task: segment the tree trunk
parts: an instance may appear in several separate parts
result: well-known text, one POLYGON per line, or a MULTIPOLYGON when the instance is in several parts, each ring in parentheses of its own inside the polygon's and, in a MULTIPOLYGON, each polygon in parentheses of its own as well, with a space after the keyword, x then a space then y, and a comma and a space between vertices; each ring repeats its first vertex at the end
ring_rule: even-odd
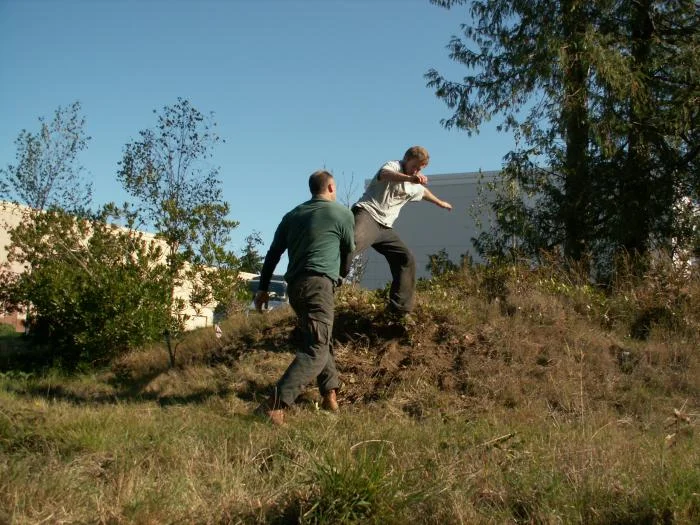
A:
POLYGON ((644 254, 647 250, 651 227, 650 221, 654 215, 650 209, 652 193, 661 189, 654 187, 650 147, 646 136, 649 131, 649 125, 651 106, 648 71, 653 30, 651 16, 651 0, 639 0, 631 2, 631 51, 633 63, 633 70, 636 74, 629 103, 629 117, 628 148, 626 161, 622 171, 619 200, 621 204, 618 231, 620 246, 631 255, 644 254))
POLYGON ((587 249, 590 223, 588 219, 590 187, 588 159, 588 142, 589 138, 587 68, 583 55, 583 42, 586 25, 586 16, 582 11, 586 4, 579 0, 564 0, 561 5, 563 16, 563 28, 566 44, 563 67, 564 100, 562 107, 562 119, 565 143, 564 186, 565 195, 562 211, 562 221, 565 233, 564 254, 574 260, 581 260, 587 249))

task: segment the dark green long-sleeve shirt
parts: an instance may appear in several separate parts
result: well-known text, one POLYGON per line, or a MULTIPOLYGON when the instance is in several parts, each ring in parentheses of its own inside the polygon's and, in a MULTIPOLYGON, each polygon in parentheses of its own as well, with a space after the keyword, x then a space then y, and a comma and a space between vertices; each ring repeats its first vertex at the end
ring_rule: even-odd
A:
POLYGON ((294 278, 304 273, 316 273, 325 275, 335 282, 347 273, 347 268, 341 269, 341 263, 354 249, 354 216, 349 209, 336 202, 315 197, 296 207, 284 216, 275 233, 273 241, 267 253, 261 273, 259 290, 267 291, 272 274, 284 251, 288 250, 289 263, 285 278, 286 282, 292 282, 294 278))

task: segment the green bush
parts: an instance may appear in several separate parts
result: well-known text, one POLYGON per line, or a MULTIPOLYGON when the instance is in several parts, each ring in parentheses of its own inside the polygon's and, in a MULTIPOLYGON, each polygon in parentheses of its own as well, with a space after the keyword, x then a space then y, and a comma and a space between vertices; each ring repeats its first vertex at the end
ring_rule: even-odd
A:
POLYGON ((0 337, 13 337, 17 335, 15 328, 11 325, 3 323, 0 323, 0 337))
POLYGON ((27 320, 31 340, 38 345, 49 346, 52 360, 70 368, 83 363, 102 362, 161 336, 164 324, 169 318, 168 303, 167 272, 158 247, 133 230, 120 229, 100 221, 86 221, 58 212, 35 214, 13 231, 10 258, 32 267, 11 283, 5 295, 8 302, 17 305, 32 304, 27 320))
POLYGON ((634 339, 645 340, 655 326, 693 336, 699 332, 700 308, 695 298, 700 288, 700 273, 697 268, 690 270, 682 265, 678 265, 669 254, 657 253, 643 258, 626 258, 619 263, 613 286, 613 290, 609 300, 610 316, 620 324, 628 327, 629 333, 634 339))

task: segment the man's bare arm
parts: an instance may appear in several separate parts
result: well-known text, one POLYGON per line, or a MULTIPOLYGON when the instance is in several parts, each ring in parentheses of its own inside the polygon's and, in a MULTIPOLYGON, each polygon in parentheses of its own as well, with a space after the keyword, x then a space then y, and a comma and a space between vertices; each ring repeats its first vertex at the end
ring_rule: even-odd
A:
POLYGON ((428 180, 426 176, 419 172, 413 175, 409 175, 391 170, 385 168, 380 171, 379 176, 380 180, 384 181, 395 182, 409 182, 419 184, 427 184, 428 180))
POLYGON ((442 200, 438 198, 429 190, 425 187, 424 192, 422 199, 432 203, 446 210, 451 211, 453 206, 448 202, 442 200))

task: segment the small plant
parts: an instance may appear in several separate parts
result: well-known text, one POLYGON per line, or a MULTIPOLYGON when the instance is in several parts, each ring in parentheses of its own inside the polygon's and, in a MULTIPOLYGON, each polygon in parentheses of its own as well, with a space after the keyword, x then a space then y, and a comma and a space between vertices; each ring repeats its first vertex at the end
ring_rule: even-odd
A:
POLYGON ((491 302, 497 299, 503 301, 505 301, 509 293, 508 287, 509 269, 508 265, 501 264, 488 265, 483 267, 480 273, 480 287, 485 293, 488 301, 491 302))
POLYGON ((430 271, 431 276, 435 277, 452 274, 459 269, 458 265, 451 261, 447 252, 444 248, 435 254, 429 255, 429 262, 426 266, 426 270, 430 271))
POLYGON ((13 326, 4 323, 0 323, 0 338, 13 337, 17 336, 18 334, 13 326))
POLYGON ((697 333, 699 327, 697 323, 698 307, 692 296, 697 294, 699 281, 697 272, 689 274, 686 268, 677 266, 670 254, 658 253, 645 259, 623 258, 618 267, 609 304, 612 316, 628 327, 630 335, 636 339, 644 340, 648 338, 653 327, 657 326, 690 334, 697 333))
POLYGON ((388 456, 384 446, 367 448, 363 447, 358 454, 345 456, 338 460, 328 458, 323 462, 314 464, 308 483, 311 488, 310 495, 301 503, 299 521, 303 523, 316 524, 351 523, 388 523, 397 522, 397 512, 425 498, 426 494, 420 491, 406 492, 406 485, 392 465, 392 458, 388 456))

